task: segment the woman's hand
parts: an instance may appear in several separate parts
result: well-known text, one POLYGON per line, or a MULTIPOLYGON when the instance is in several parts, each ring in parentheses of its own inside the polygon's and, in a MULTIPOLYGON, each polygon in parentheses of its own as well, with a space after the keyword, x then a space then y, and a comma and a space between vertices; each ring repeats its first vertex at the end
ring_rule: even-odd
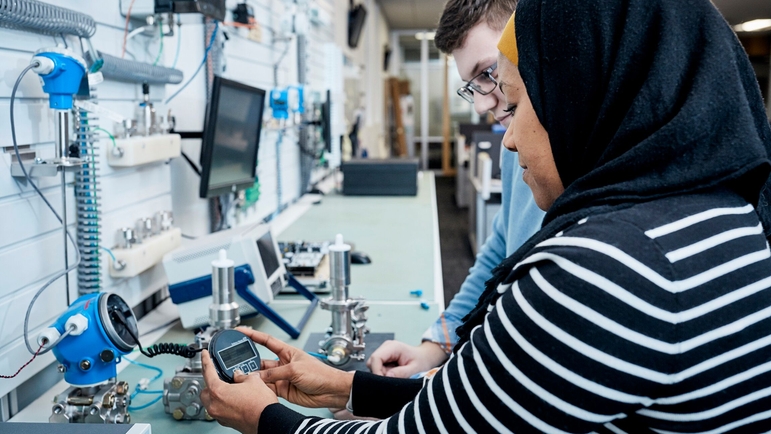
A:
POLYGON ((312 356, 267 334, 246 328, 238 328, 238 330, 250 337, 253 341, 265 347, 277 355, 279 360, 263 360, 261 370, 257 371, 261 379, 279 396, 297 405, 313 408, 344 408, 349 398, 354 373, 341 371, 337 369, 326 365, 312 356))
POLYGON ((261 379, 259 375, 249 375, 237 370, 234 376, 235 384, 228 384, 220 379, 213 364, 208 351, 203 351, 201 355, 204 379, 207 387, 201 392, 201 400, 210 415, 222 425, 233 428, 245 434, 256 434, 261 414, 267 406, 278 402, 277 396, 261 379))

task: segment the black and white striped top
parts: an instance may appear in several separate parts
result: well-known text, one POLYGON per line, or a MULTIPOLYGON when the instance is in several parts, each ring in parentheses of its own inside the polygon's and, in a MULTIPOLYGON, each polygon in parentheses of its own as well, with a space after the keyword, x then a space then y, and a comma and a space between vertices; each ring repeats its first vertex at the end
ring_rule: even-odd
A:
MULTIPOLYGON (((472 337, 422 389, 394 415, 381 421, 337 421, 300 416, 276 404, 265 409, 260 424, 260 432, 272 432, 271 427, 285 426, 298 433, 325 433, 586 432, 619 433, 626 432, 687 433, 764 432, 771 428, 771 254, 754 208, 727 192, 665 199, 589 218, 537 246, 518 266, 528 269, 524 278, 499 288, 502 294, 482 325, 473 330, 472 337)), ((354 381, 353 408, 377 406, 382 394, 370 386, 367 393, 357 394, 356 382, 365 376, 357 375, 354 381)))

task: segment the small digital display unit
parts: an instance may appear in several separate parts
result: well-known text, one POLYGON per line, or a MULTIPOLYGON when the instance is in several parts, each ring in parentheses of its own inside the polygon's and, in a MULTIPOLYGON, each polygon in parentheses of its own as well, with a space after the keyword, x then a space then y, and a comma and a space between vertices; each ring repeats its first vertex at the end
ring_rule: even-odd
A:
POLYGON ((245 373, 259 371, 261 362, 256 346, 252 340, 244 334, 236 330, 226 329, 217 332, 213 335, 209 345, 209 351, 212 356, 213 363, 219 376, 222 380, 230 383, 234 383, 234 370, 239 369, 245 373))
POLYGON ((220 351, 219 354, 224 363, 226 369, 231 369, 241 365, 246 360, 252 359, 256 354, 249 342, 242 342, 220 351))
POLYGON ((253 187, 256 177, 256 169, 266 91, 240 83, 215 76, 212 87, 211 96, 206 112, 200 160, 201 166, 201 180, 199 194, 200 198, 208 198, 253 187))

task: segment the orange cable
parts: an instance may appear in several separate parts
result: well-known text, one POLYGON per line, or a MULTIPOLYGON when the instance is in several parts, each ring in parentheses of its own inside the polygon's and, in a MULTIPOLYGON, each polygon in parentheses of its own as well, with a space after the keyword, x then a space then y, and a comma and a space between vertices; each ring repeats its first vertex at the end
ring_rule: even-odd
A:
POLYGON ((121 58, 125 58, 127 40, 129 24, 130 20, 131 12, 133 5, 136 0, 132 0, 129 6, 127 13, 123 39, 122 50, 121 58))

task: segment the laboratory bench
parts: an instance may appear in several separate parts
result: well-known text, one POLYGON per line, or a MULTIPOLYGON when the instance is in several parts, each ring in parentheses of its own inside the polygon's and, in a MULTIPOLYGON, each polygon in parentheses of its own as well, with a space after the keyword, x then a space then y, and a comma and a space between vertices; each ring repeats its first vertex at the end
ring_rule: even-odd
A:
MULTIPOLYGON (((333 193, 323 196, 319 204, 305 204, 301 212, 288 210, 284 219, 272 222, 278 241, 315 241, 332 240, 338 232, 358 250, 368 253, 373 263, 351 265, 350 297, 364 297, 369 305, 367 326, 371 333, 393 333, 395 339, 414 345, 419 344, 422 333, 434 322, 444 307, 434 174, 429 171, 419 175, 417 197, 352 197, 333 193), (422 291, 421 297, 413 292, 418 289, 422 291)), ((183 329, 178 321, 168 325, 178 314, 175 306, 168 300, 138 323, 143 346, 150 346, 153 342, 192 343, 194 336, 192 331, 183 329)), ((234 432, 214 422, 196 421, 177 421, 164 411, 163 403, 159 402, 145 409, 131 411, 131 423, 150 423, 153 434, 194 431, 198 434, 234 432)), ((318 307, 312 313, 300 336, 295 340, 263 316, 241 320, 242 324, 272 335, 299 348, 303 348, 311 334, 325 332, 331 321, 331 313, 318 307)), ((51 412, 52 398, 69 386, 62 380, 48 392, 13 417, 10 422, 47 422, 51 412)), ((149 385, 149 390, 163 390, 163 379, 172 377, 186 360, 175 356, 162 355, 149 359, 136 351, 130 357, 136 361, 163 369, 163 376, 149 385)), ((310 303, 299 295, 281 294, 269 305, 290 323, 297 324, 310 303)), ((157 374, 149 369, 123 361, 120 365, 118 378, 134 387, 141 378, 152 378, 157 374)), ((328 417, 332 414, 326 409, 302 408, 289 404, 304 414, 328 417)), ((132 406, 140 406, 156 396, 140 394, 132 401, 132 406)), ((275 358, 267 349, 260 348, 262 358, 275 358)), ((368 356, 375 348, 369 348, 365 351, 368 356)), ((322 299, 329 295, 319 294, 322 299)))

